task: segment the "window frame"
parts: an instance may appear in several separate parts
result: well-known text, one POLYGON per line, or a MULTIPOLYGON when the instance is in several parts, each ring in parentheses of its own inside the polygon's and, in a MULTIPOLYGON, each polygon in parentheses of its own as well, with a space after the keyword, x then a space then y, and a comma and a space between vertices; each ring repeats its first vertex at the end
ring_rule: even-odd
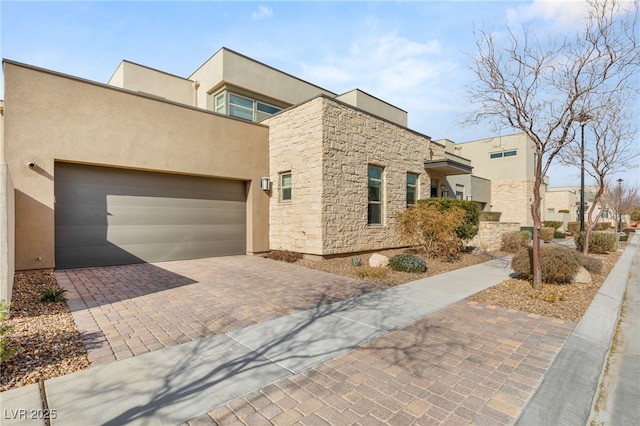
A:
POLYGON ((373 164, 367 164, 367 192, 368 196, 367 215, 367 224, 370 226, 384 226, 384 167, 373 164), (371 200, 371 188, 379 188, 379 200, 371 200), (379 222, 372 221, 373 214, 372 213, 375 206, 379 211, 379 222), (371 170, 380 170, 380 178, 371 177, 371 170), (372 183, 377 184, 377 186, 372 186, 372 183))
POLYGON ((419 181, 420 175, 416 173, 408 172, 406 174, 406 204, 407 208, 413 207, 417 202, 419 198, 419 181), (410 192, 413 192, 413 203, 409 203, 409 196, 410 192), (411 176, 415 178, 413 185, 410 183, 409 178, 411 176))
POLYGON ((278 180, 279 182, 279 202, 284 203, 292 203, 292 175, 291 171, 286 171, 284 172, 280 172, 278 180), (289 176, 289 184, 287 185, 284 184, 284 180, 285 176, 289 176), (285 198, 285 191, 288 190, 288 198, 285 198))

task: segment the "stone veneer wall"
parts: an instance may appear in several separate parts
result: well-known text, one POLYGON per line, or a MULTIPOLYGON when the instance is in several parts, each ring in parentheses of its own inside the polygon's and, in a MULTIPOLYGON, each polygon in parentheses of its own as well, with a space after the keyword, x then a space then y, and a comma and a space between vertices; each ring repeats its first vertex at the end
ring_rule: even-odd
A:
POLYGON ((479 225, 478 234, 471 240, 466 245, 477 247, 485 251, 490 252, 499 251, 502 243, 502 235, 508 232, 520 230, 520 222, 480 222, 479 225))
POLYGON ((430 180, 424 169, 424 161, 431 158, 429 138, 326 97, 318 97, 283 112, 263 122, 270 127, 270 170, 273 189, 270 206, 270 249, 285 249, 315 255, 333 255, 403 246, 393 228, 395 212, 406 208, 406 172, 419 174, 419 198, 429 197, 430 180), (367 169, 368 163, 384 167, 383 186, 384 190, 383 225, 367 225, 368 185, 367 169), (281 203, 278 196, 278 172, 292 171, 292 203, 281 203))
MULTIPOLYGON (((519 180, 500 180, 491 182, 491 211, 502 212, 501 221, 508 222, 519 222, 523 226, 533 226, 533 222, 530 208, 533 197, 533 181, 523 179, 519 180)), ((545 206, 541 204, 541 209, 545 206)))

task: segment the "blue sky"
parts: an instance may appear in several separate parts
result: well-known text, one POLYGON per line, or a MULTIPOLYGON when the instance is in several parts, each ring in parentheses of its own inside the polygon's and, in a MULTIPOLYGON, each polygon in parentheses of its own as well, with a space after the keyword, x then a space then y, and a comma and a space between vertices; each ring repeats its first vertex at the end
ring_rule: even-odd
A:
MULTIPOLYGON (((10 1, 0 2, 1 24, 1 57, 105 83, 121 61, 125 59, 180 76, 187 77, 222 46, 226 47, 337 93, 358 88, 408 111, 409 127, 435 139, 446 138, 459 142, 494 136, 487 126, 465 127, 461 125, 466 107, 466 86, 472 79, 467 55, 475 50, 473 26, 501 32, 505 24, 521 26, 540 34, 556 34, 579 25, 582 1, 416 1, 394 2, 365 1, 347 2, 328 1, 320 2, 287 1, 273 2, 247 1, 123 1, 60 2, 10 1)), ((549 173, 552 187, 579 183, 578 169, 556 165, 549 173)), ((639 183, 640 168, 619 175, 629 182, 639 183)), ((503 134, 511 134, 513 130, 505 129, 503 134)))

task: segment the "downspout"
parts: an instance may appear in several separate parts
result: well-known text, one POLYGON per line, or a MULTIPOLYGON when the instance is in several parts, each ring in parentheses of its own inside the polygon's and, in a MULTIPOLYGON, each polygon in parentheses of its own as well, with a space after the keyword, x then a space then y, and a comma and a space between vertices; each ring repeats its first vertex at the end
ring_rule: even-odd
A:
POLYGON ((200 85, 200 83, 199 81, 195 81, 193 82, 194 94, 194 106, 197 107, 198 107, 198 89, 200 85))

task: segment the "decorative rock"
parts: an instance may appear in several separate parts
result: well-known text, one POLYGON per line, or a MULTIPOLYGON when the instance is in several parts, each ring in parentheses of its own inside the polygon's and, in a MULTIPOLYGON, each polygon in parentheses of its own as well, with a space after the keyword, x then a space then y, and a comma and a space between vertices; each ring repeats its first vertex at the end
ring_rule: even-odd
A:
POLYGON ((372 267, 384 267, 388 265, 389 258, 386 256, 376 253, 375 253, 370 257, 369 261, 369 265, 372 267))
POLYGON ((589 273, 582 265, 576 274, 572 279, 572 283, 581 284, 591 284, 592 282, 592 278, 590 273, 589 273))

